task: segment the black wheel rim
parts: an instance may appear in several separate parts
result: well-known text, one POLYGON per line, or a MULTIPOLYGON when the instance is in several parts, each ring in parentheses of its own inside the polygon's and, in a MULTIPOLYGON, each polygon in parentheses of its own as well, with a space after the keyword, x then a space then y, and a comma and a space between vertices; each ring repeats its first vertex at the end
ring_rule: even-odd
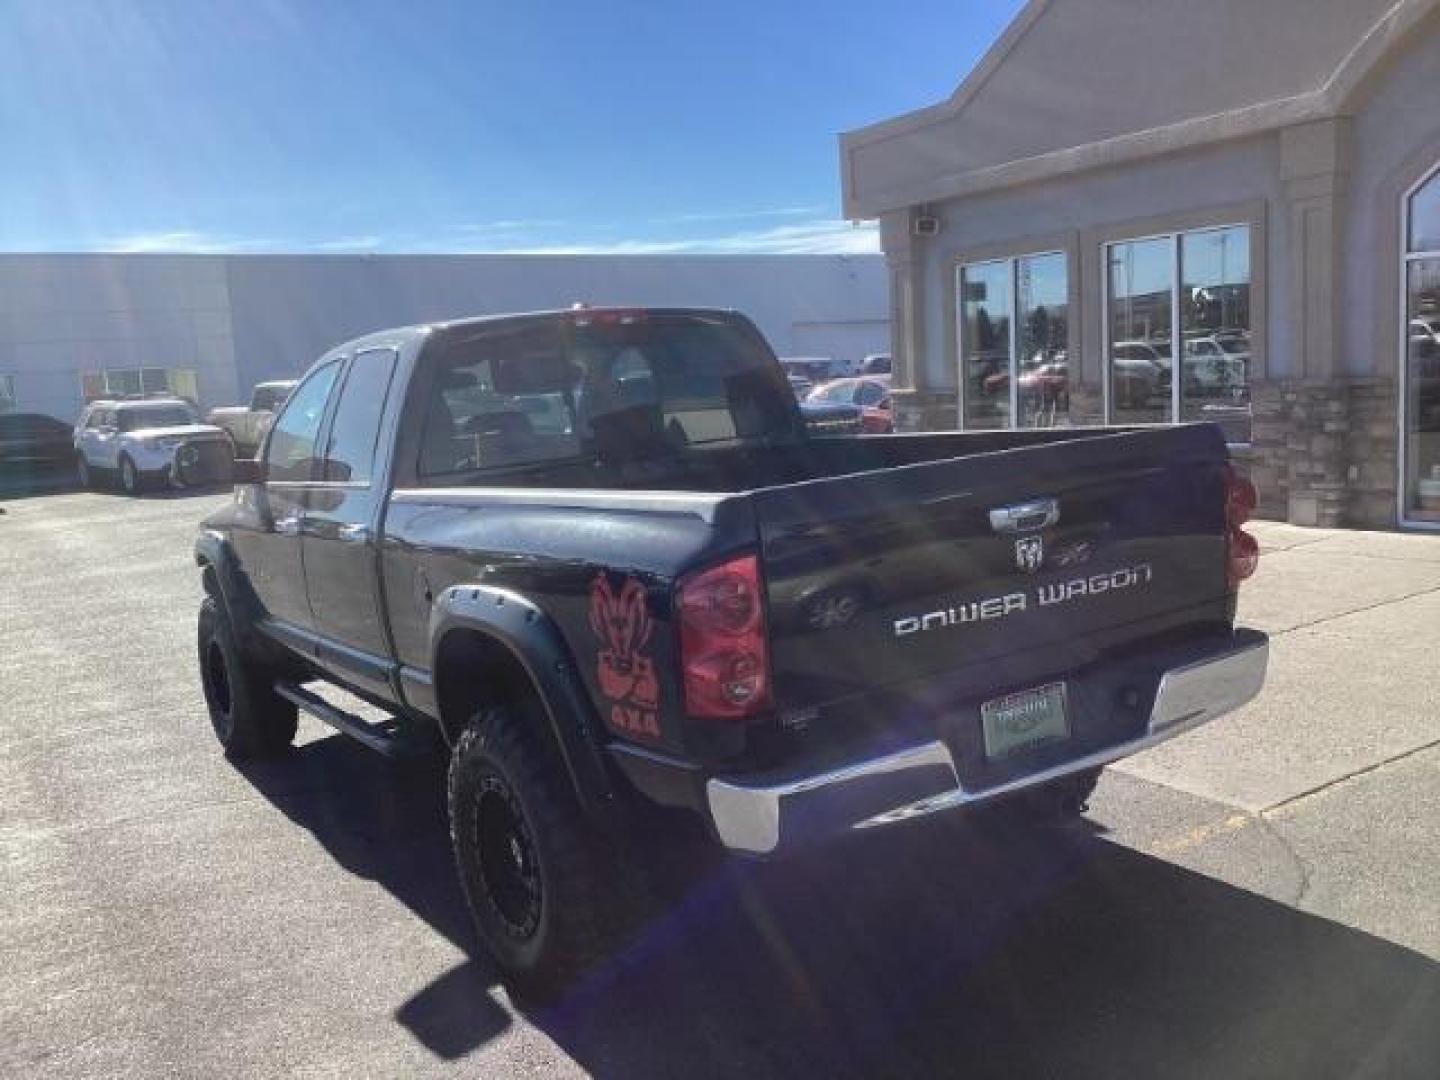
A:
POLYGON ((506 934, 513 938, 526 939, 533 936, 539 924, 542 900, 542 888, 531 837, 522 812, 509 787, 497 776, 484 777, 475 806, 474 832, 480 871, 487 903, 506 934))
POLYGON ((215 727, 222 738, 228 737, 231 725, 232 693, 224 654, 218 643, 212 640, 207 646, 205 661, 205 683, 215 727))

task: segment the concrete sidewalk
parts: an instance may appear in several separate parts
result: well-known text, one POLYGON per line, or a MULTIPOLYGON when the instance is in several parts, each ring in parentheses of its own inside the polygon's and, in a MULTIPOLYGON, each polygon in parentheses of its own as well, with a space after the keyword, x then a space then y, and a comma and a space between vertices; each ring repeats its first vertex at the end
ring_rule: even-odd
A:
POLYGON ((1249 706, 1186 737, 1121 764, 1121 770, 1253 812, 1268 810, 1341 780, 1440 743, 1440 537, 1311 529, 1258 521, 1251 528, 1262 544, 1260 567, 1254 579, 1242 587, 1239 622, 1271 634, 1270 670, 1263 694, 1249 706))
POLYGON ((1113 767, 1093 806, 1117 841, 1438 958, 1440 954, 1440 636, 1440 536, 1305 529, 1270 522, 1252 526, 1262 543, 1260 570, 1241 591, 1240 622, 1271 634, 1270 670, 1264 692, 1246 708, 1113 767), (1171 827, 1161 827, 1164 814, 1140 815, 1129 812, 1142 791, 1150 798, 1164 790, 1193 799, 1171 827))

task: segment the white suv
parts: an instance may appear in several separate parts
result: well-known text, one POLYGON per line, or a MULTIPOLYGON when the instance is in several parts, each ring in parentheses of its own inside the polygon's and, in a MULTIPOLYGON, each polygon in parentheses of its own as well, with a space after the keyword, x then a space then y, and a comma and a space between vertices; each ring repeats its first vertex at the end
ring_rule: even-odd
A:
POLYGON ((82 412, 74 433, 78 479, 83 487, 96 486, 102 479, 117 475, 124 492, 133 495, 156 483, 179 487, 228 482, 234 457, 229 438, 221 428, 202 423, 194 407, 179 398, 151 398, 147 399, 91 402, 82 412))

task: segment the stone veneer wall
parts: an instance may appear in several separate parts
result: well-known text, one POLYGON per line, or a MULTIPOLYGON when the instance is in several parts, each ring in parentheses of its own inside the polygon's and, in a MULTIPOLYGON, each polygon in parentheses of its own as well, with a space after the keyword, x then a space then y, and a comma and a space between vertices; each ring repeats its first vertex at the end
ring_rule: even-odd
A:
MULTIPOLYGON (((1349 377, 1325 382, 1265 381, 1252 386, 1254 416, 1252 445, 1233 449, 1234 462, 1251 477, 1259 492, 1259 517, 1325 527, 1351 526, 1386 529, 1396 527, 1397 443, 1398 435, 1395 381, 1386 377, 1349 377)), ((956 392, 897 390, 893 396, 897 431, 939 431, 956 429, 956 392)), ((1069 421, 1076 426, 1103 423, 1102 397, 1098 386, 1077 385, 1071 389, 1069 421)))
POLYGON ((1303 525, 1392 528, 1396 525, 1397 445, 1398 436, 1395 383, 1389 378, 1357 377, 1320 382, 1270 381, 1253 384, 1254 433, 1250 450, 1237 452, 1236 458, 1247 470, 1260 495, 1259 515, 1303 525))
POLYGON ((924 391, 909 389, 897 389, 892 395, 892 405, 896 432, 950 431, 957 428, 957 405, 958 397, 956 391, 924 391))

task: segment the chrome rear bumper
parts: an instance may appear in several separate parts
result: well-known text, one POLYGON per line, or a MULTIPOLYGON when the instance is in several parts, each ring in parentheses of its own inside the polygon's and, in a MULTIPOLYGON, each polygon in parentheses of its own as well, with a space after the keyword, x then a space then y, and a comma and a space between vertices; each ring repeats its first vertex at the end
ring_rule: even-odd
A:
POLYGON ((939 811, 984 802, 1110 763, 1156 745, 1235 709, 1257 696, 1263 684, 1268 660, 1268 639, 1249 631, 1237 644, 1163 671, 1144 735, 978 791, 965 790, 946 743, 936 740, 825 771, 769 783, 753 783, 737 778, 711 778, 706 785, 706 801, 716 834, 726 848, 760 856, 778 851, 794 827, 808 835, 872 828, 939 811))

